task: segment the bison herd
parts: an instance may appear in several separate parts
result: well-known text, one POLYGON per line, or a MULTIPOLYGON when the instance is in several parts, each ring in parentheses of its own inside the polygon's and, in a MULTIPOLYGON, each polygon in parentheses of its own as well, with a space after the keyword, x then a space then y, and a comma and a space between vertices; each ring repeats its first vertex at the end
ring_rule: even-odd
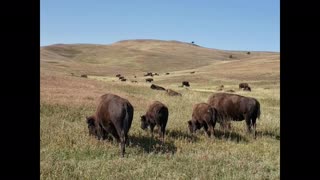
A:
MULTIPOLYGON (((209 137, 214 137, 215 135, 214 131, 216 123, 219 123, 223 130, 231 130, 231 121, 241 121, 245 120, 247 128, 247 132, 252 133, 256 139, 256 121, 260 116, 260 104, 257 99, 234 94, 222 93, 216 93, 209 96, 207 102, 203 102, 194 104, 192 113, 191 120, 186 121, 186 126, 189 130, 191 134, 202 128, 203 128, 209 137)), ((125 151, 125 146, 128 145, 128 133, 132 123, 134 112, 134 108, 128 100, 113 94, 105 94, 100 97, 100 101, 94 114, 86 118, 86 122, 89 130, 89 135, 95 136, 98 140, 103 140, 108 138, 108 134, 111 134, 120 144, 120 149, 122 157, 124 157, 125 151)), ((141 129, 145 130, 149 128, 153 138, 153 130, 157 125, 162 144, 164 141, 165 133, 169 115, 168 107, 164 104, 158 101, 154 101, 148 107, 145 114, 140 116, 141 129)), ((178 95, 180 94, 167 88, 166 92, 172 95, 178 95)))

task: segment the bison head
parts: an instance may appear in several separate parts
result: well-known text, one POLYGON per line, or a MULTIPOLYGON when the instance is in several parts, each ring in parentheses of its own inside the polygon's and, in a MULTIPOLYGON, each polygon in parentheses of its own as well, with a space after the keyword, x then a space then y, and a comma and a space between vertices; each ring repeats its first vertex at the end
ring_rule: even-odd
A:
POLYGON ((145 130, 148 126, 149 124, 148 123, 145 115, 141 116, 141 129, 145 130))
POLYGON ((188 123, 188 127, 190 131, 190 133, 193 133, 197 130, 201 128, 201 125, 197 122, 195 122, 191 120, 189 120, 188 123))
POLYGON ((86 117, 86 122, 88 126, 89 134, 90 135, 96 136, 97 134, 97 132, 95 122, 95 117, 93 116, 88 116, 90 117, 86 117))

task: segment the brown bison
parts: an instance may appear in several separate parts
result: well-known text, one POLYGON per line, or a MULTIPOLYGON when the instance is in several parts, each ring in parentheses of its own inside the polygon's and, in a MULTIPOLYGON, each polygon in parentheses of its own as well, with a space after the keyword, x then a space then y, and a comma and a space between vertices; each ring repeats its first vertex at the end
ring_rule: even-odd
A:
POLYGON ((218 121, 223 127, 232 120, 235 121, 240 121, 245 120, 247 125, 247 130, 248 132, 252 132, 251 128, 253 127, 254 138, 255 137, 256 139, 256 119, 261 117, 260 116, 260 105, 259 101, 254 98, 241 96, 240 95, 224 93, 218 93, 211 95, 208 100, 208 104, 209 104, 217 110, 218 114, 218 121))
POLYGON ((188 126, 191 133, 194 133, 195 131, 204 127, 205 130, 209 138, 210 137, 214 137, 214 129, 217 119, 217 110, 206 103, 197 103, 199 104, 195 104, 193 107, 192 119, 188 121, 188 126))
POLYGON ((121 75, 122 74, 117 74, 116 77, 120 77, 121 75))
POLYGON ((182 96, 182 94, 177 92, 170 89, 167 89, 166 92, 167 95, 172 96, 182 96))
POLYGON ((86 78, 87 78, 87 75, 86 74, 82 74, 81 77, 86 78))
POLYGON ((152 72, 146 72, 148 73, 144 74, 144 76, 153 76, 152 72))
POLYGON ((128 100, 125 99, 113 94, 106 94, 100 97, 100 101, 97 107, 94 115, 86 118, 86 123, 88 124, 89 134, 95 136, 99 139, 106 139, 107 135, 111 133, 121 145, 120 148, 122 157, 124 157, 125 149, 125 144, 128 144, 128 133, 131 126, 132 121, 134 112, 134 108, 133 107, 128 100))
POLYGON ((145 82, 150 82, 150 84, 153 80, 153 78, 149 78, 145 79, 147 81, 145 82))
POLYGON ((121 76, 117 78, 119 78, 119 80, 124 79, 124 78, 125 77, 121 76))
POLYGON ((152 136, 153 138, 153 131, 155 126, 157 126, 159 134, 161 138, 162 142, 164 142, 165 130, 168 119, 169 114, 167 106, 162 103, 158 101, 154 101, 148 108, 146 114, 141 116, 141 127, 144 131, 145 130, 150 126, 152 136))
POLYGON ((159 76, 159 74, 158 73, 154 73, 154 75, 159 76))
POLYGON ((137 81, 135 80, 130 81, 133 83, 137 83, 137 81))
POLYGON ((192 71, 191 73, 190 71, 190 74, 194 74, 195 72, 196 71, 192 71))
POLYGON ((243 89, 244 88, 249 87, 248 83, 240 83, 239 85, 239 89, 243 89))
POLYGON ((157 90, 166 90, 166 89, 160 86, 153 84, 149 87, 152 89, 157 90))
POLYGON ((166 72, 168 73, 165 73, 165 75, 169 75, 171 73, 166 72))
POLYGON ((182 83, 182 87, 183 86, 189 87, 190 85, 188 81, 183 81, 182 83))
POLYGON ((124 78, 122 79, 120 80, 122 81, 126 81, 126 79, 124 78))

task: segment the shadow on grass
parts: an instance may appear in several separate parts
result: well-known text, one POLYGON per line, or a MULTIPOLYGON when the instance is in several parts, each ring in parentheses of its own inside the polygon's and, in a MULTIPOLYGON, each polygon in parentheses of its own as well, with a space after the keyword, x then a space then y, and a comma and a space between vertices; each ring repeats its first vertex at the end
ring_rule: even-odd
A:
POLYGON ((256 137, 270 136, 268 137, 275 138, 276 140, 280 140, 280 135, 277 133, 269 131, 257 131, 256 135, 258 136, 256 137))
POLYGON ((166 136, 174 139, 187 139, 189 141, 195 142, 199 140, 199 139, 196 135, 188 133, 189 132, 185 132, 177 130, 167 130, 166 132, 166 136))
POLYGON ((247 138, 246 137, 239 134, 233 131, 226 131, 226 133, 225 133, 221 130, 215 130, 214 135, 215 133, 215 138, 220 139, 224 139, 233 141, 238 142, 249 142, 247 138))
POLYGON ((129 137, 131 144, 130 146, 134 146, 142 148, 142 150, 146 153, 170 153, 175 154, 176 150, 177 152, 177 148, 174 144, 174 141, 165 139, 165 142, 163 143, 159 140, 157 136, 154 136, 153 138, 150 136, 131 136, 129 137))

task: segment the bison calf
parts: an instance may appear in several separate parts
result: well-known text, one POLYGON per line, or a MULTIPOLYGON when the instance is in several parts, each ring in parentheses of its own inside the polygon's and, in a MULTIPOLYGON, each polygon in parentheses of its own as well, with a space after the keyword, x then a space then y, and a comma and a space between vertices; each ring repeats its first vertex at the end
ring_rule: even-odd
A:
POLYGON ((214 137, 214 128, 216 123, 217 117, 217 113, 216 109, 210 106, 209 104, 205 103, 198 103, 200 104, 195 104, 193 107, 192 119, 188 121, 188 126, 191 133, 194 133, 195 131, 204 127, 205 130, 209 138, 210 137, 214 137))
POLYGON ((129 101, 116 95, 112 94, 106 94, 100 97, 100 101, 97 107, 95 114, 86 119, 87 125, 88 123, 89 134, 95 136, 99 139, 105 139, 110 132, 121 145, 120 148, 122 157, 124 157, 125 149, 125 144, 128 144, 128 133, 132 122, 134 110, 133 106, 131 105, 129 101))
POLYGON ((161 138, 162 142, 164 142, 165 130, 168 119, 168 116, 169 114, 167 106, 166 106, 162 103, 158 101, 154 101, 148 108, 146 114, 141 116, 141 128, 144 130, 148 128, 150 126, 152 136, 153 138, 153 131, 155 126, 159 127, 158 128, 158 131, 161 138))

